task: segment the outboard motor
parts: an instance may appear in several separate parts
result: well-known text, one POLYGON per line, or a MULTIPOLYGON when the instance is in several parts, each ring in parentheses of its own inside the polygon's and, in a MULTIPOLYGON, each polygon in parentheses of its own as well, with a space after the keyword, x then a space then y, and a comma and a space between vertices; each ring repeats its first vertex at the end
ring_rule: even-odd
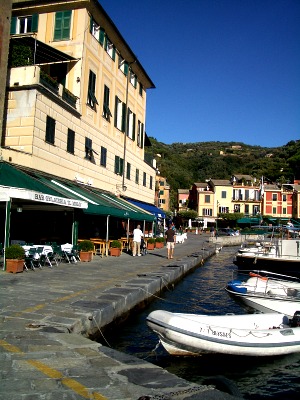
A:
POLYGON ((296 311, 294 314, 292 319, 291 320, 291 327, 300 327, 300 311, 296 311))

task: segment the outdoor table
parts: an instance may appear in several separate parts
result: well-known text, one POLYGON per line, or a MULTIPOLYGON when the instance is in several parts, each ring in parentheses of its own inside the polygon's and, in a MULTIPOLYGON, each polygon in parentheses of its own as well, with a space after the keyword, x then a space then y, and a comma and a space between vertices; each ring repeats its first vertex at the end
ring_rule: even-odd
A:
POLYGON ((95 249, 95 253, 96 255, 98 250, 99 252, 99 256, 100 254, 103 259, 103 257, 106 253, 106 241, 104 239, 98 238, 90 238, 90 239, 94 245, 95 249))

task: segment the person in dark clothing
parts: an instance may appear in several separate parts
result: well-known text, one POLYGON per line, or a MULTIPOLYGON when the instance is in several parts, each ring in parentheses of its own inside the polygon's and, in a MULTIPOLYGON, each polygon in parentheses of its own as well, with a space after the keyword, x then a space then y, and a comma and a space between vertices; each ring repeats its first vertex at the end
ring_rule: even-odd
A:
POLYGON ((167 257, 168 259, 172 259, 174 254, 175 240, 175 231, 172 227, 172 225, 169 225, 169 229, 165 232, 166 241, 167 249, 167 257))

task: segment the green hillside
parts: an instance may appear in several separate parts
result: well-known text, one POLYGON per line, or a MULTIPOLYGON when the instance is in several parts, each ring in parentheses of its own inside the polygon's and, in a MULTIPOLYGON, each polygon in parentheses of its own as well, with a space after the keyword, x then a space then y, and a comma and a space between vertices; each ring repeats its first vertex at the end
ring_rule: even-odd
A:
POLYGON ((157 160, 157 166, 161 176, 166 177, 171 187, 171 208, 175 205, 175 201, 178 188, 189 189, 194 182, 203 182, 207 179, 211 178, 216 179, 229 179, 232 174, 248 174, 259 179, 263 176, 274 182, 285 183, 293 183, 295 179, 300 179, 300 140, 287 142, 286 146, 271 148, 256 146, 252 146, 236 142, 209 142, 187 143, 175 143, 168 145, 158 141, 154 138, 150 136, 151 146, 147 149, 157 160))

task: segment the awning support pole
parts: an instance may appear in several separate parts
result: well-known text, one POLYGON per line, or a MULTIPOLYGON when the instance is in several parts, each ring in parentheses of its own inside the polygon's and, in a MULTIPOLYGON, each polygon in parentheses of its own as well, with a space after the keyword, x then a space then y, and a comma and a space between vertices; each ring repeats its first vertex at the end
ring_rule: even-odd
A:
POLYGON ((106 256, 108 256, 108 249, 109 233, 109 221, 110 215, 107 215, 106 233, 106 256))
POLYGON ((11 198, 7 201, 6 202, 6 208, 5 225, 5 229, 4 246, 3 253, 4 251, 3 269, 5 272, 6 268, 6 259, 5 248, 9 246, 10 238, 10 227, 11 209, 11 198))
POLYGON ((129 251, 129 226, 130 220, 128 217, 127 224, 127 254, 129 251))

